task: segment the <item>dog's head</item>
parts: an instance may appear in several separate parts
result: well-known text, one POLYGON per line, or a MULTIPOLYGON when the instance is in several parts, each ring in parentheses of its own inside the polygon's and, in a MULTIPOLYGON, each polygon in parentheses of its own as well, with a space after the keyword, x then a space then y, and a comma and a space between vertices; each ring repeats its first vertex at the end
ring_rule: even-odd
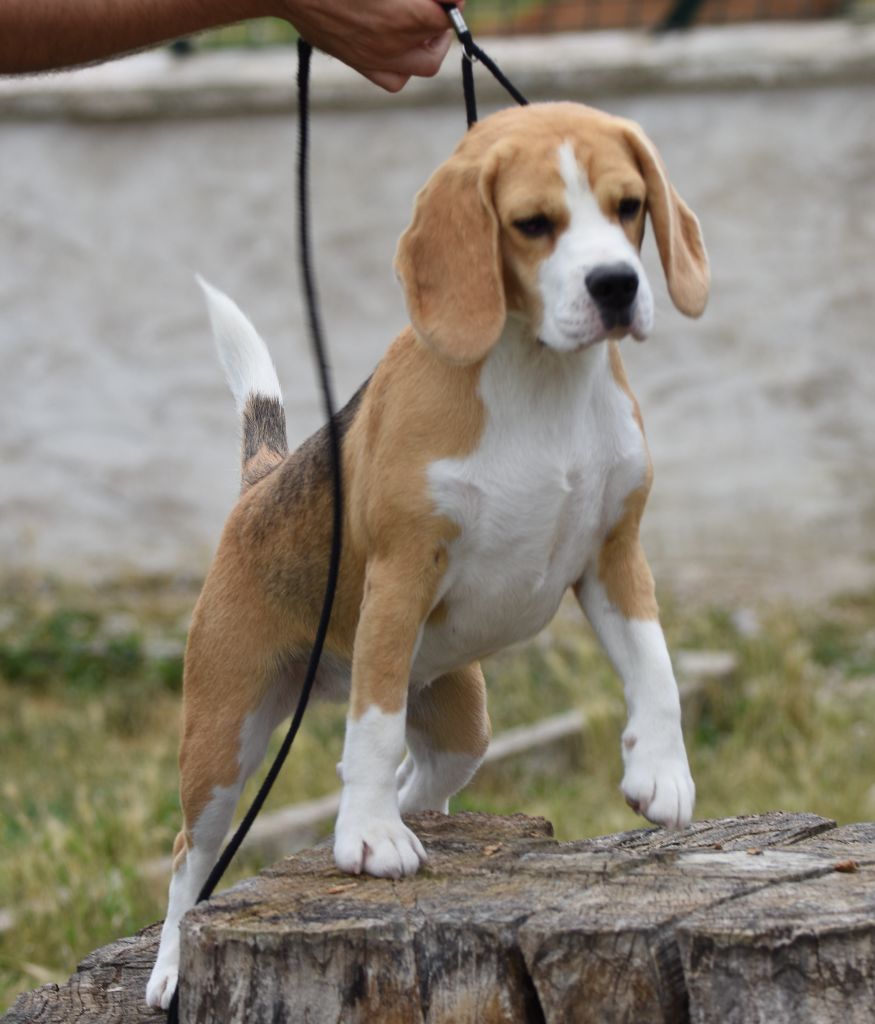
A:
POLYGON ((435 172, 417 197, 412 222, 399 241, 396 262, 414 329, 441 357, 460 364, 480 361, 496 343, 509 314, 524 318, 536 341, 558 351, 574 351, 605 339, 631 334, 640 341, 651 331, 654 300, 639 257, 647 213, 652 223, 669 292, 676 307, 687 316, 700 316, 706 304, 709 280, 708 262, 697 218, 673 189, 657 151, 636 124, 574 103, 555 103, 505 110, 484 120, 468 132, 453 155, 435 172))

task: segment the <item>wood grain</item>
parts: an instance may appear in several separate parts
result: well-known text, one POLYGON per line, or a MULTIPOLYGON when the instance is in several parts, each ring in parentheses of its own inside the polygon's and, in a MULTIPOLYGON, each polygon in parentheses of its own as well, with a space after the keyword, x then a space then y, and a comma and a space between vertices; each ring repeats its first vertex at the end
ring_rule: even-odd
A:
MULTIPOLYGON (((872 1021, 875 1004, 875 823, 837 827, 814 814, 776 813, 696 823, 682 833, 645 829, 575 842, 557 842, 543 818, 424 814, 410 819, 430 854, 427 868, 415 878, 397 881, 340 875, 325 844, 284 860, 187 915, 183 923, 182 1022, 303 1022, 374 1022, 385 1024, 570 1024, 747 1022, 841 1024, 872 1021)), ((66 985, 43 987, 18 999, 3 1024, 54 1024, 79 1019, 100 1024, 162 1020, 142 1002, 145 983, 158 944, 155 926, 90 955, 66 985)))

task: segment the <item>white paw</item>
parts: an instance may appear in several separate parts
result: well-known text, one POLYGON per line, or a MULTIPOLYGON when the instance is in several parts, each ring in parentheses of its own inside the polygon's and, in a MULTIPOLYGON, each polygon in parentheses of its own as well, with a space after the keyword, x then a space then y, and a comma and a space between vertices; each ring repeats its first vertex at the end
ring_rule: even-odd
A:
POLYGON ((151 1007, 167 1010, 177 986, 178 978, 178 962, 171 964, 169 963, 162 965, 160 956, 153 969, 146 990, 146 1002, 151 1007))
POLYGON ((338 819, 334 847, 335 862, 342 871, 354 874, 365 873, 379 877, 397 878, 414 875, 427 859, 425 851, 417 836, 402 823, 400 816, 393 818, 367 818, 349 814, 338 819))
POLYGON ((627 730, 624 739, 625 772, 621 787, 629 806, 652 822, 670 829, 682 829, 691 822, 695 800, 695 786, 691 776, 685 750, 680 736, 670 743, 648 741, 645 737, 636 737, 633 730, 627 730))

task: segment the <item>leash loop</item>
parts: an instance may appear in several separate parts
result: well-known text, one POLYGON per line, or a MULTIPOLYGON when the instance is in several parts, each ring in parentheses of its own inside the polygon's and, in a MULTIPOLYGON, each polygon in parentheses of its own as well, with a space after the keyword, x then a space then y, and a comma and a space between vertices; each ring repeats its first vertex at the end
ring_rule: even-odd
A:
POLYGON ((478 59, 476 55, 473 51, 473 38, 461 12, 455 3, 441 3, 440 5, 447 14, 459 40, 462 45, 466 57, 473 63, 478 59))
POLYGON ((482 63, 499 83, 519 105, 528 105, 528 100, 504 74, 496 63, 476 44, 460 10, 454 2, 440 2, 463 49, 462 68, 463 91, 466 109, 467 123, 469 128, 478 121, 472 64, 477 62, 482 63))

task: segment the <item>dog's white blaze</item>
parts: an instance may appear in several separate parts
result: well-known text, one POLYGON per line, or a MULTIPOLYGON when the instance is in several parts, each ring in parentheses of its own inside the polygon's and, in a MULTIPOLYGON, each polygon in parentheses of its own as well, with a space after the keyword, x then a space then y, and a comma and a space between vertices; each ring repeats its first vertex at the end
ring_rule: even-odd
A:
POLYGON ((607 334, 599 311, 587 289, 585 280, 588 273, 601 264, 627 263, 638 273, 639 283, 630 331, 637 340, 643 340, 651 330, 653 319, 653 296, 638 254, 622 230, 605 217, 590 189, 584 172, 578 165, 571 142, 565 142, 558 149, 559 168, 566 190, 566 201, 570 216, 569 225, 559 238, 552 254, 542 263, 539 273, 539 283, 544 312, 538 335, 544 343, 560 351, 571 350, 590 345, 605 338, 607 334))
POLYGON ((681 712, 677 686, 662 629, 657 620, 628 620, 614 607, 596 573, 589 572, 577 592, 577 596, 601 643, 623 681, 629 717, 622 744, 625 769, 622 788, 628 799, 637 804, 647 818, 666 827, 683 827, 691 820, 695 795, 681 730, 681 712))
POLYGON ((461 526, 459 537, 450 544, 448 565, 438 597, 448 610, 442 621, 427 625, 411 677, 415 685, 536 633, 553 617, 567 588, 579 579, 588 563, 597 555, 602 539, 621 514, 628 494, 644 482, 647 463, 643 437, 634 419, 630 399, 618 386, 611 372, 607 345, 563 355, 534 343, 525 326, 511 320, 481 371, 480 388, 487 423, 477 449, 466 458, 437 460, 427 471, 435 507, 461 526))
POLYGON ((397 877, 414 874, 425 859, 425 853, 418 839, 401 821, 396 780, 396 772, 405 750, 406 709, 395 713, 387 713, 372 705, 360 718, 347 720, 344 748, 340 771, 344 783, 336 826, 334 852, 336 864, 343 870, 357 874, 363 871, 382 877, 397 877))

